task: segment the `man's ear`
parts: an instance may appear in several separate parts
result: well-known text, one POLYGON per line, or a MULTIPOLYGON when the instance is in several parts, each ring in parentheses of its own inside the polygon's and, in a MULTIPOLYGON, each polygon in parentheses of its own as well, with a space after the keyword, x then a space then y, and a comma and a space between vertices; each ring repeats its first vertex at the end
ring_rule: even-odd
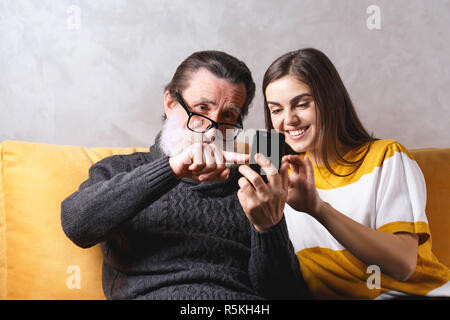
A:
POLYGON ((165 91, 164 96, 164 108, 167 119, 168 118, 170 117, 173 111, 177 105, 178 104, 177 100, 173 98, 169 92, 170 91, 165 91))

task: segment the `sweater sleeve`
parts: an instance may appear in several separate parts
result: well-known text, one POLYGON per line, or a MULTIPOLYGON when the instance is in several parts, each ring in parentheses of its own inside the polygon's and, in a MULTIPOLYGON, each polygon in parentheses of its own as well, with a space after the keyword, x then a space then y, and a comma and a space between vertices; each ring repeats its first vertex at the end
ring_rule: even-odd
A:
POLYGON ((170 167, 167 156, 143 164, 131 169, 122 156, 112 156, 96 163, 89 169, 89 178, 81 184, 80 189, 61 202, 61 221, 64 232, 75 244, 83 248, 88 248, 102 241, 113 231, 123 223, 133 217, 176 185, 178 181, 170 167))
POLYGON ((262 232, 258 232, 251 224, 251 255, 249 263, 249 275, 254 288, 260 294, 266 298, 271 299, 306 299, 311 298, 308 288, 301 273, 299 263, 290 240, 285 219, 284 217, 276 226, 262 232))
POLYGON ((414 233, 419 235, 419 245, 425 242, 431 237, 425 212, 426 206, 426 186, 423 174, 419 166, 407 149, 397 141, 387 146, 384 154, 384 158, 379 168, 378 172, 375 203, 376 207, 376 229, 380 231, 392 233, 399 232, 407 232, 414 233))

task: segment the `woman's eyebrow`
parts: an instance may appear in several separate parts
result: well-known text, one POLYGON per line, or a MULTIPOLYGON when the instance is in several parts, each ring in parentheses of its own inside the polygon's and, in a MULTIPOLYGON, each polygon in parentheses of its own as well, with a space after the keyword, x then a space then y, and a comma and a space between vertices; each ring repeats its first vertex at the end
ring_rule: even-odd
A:
MULTIPOLYGON (((291 105, 294 104, 300 100, 305 97, 312 97, 312 95, 308 93, 305 93, 298 95, 289 100, 291 105)), ((283 106, 280 103, 271 101, 267 101, 267 104, 277 105, 278 106, 283 106)))
POLYGON ((267 104, 277 105, 278 106, 283 106, 279 103, 270 101, 267 101, 267 104))
POLYGON ((308 93, 304 93, 302 94, 301 94, 292 98, 291 100, 290 98, 290 104, 293 105, 295 104, 300 100, 305 97, 312 97, 312 95, 308 93))

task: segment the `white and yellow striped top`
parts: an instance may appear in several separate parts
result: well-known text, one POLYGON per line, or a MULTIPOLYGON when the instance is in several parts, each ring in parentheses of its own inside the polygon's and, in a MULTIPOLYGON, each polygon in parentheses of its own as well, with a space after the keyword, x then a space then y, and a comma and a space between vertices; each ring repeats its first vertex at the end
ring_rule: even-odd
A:
MULTIPOLYGON (((404 232, 419 234, 419 245, 417 265, 414 274, 405 282, 399 281, 385 274, 381 273, 380 290, 368 285, 367 280, 373 273, 367 271, 367 266, 348 251, 316 220, 305 213, 296 211, 286 204, 285 215, 291 240, 298 257, 303 275, 313 295, 320 299, 379 299, 408 294, 432 296, 450 296, 450 271, 436 259, 431 250, 431 236, 425 211, 426 199, 426 190, 424 177, 418 165, 408 151, 399 143, 393 140, 378 140, 373 142, 364 161, 355 173, 346 177, 339 177, 332 174, 323 166, 314 166, 316 186, 321 199, 328 203, 341 213, 366 226, 376 230, 389 233, 404 232)), ((345 159, 352 161, 359 160, 367 148, 367 144, 346 154, 345 159)), ((332 163, 331 167, 339 174, 343 175, 351 172, 354 168, 342 166, 332 163)))

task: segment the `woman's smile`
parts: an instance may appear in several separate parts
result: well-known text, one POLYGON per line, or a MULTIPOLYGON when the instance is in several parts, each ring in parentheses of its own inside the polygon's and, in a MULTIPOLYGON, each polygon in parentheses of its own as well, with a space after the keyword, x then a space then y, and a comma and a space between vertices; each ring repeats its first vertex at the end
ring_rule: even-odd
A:
POLYGON ((287 75, 270 83, 266 89, 266 94, 267 104, 271 114, 271 119, 274 129, 285 134, 287 144, 296 152, 303 152, 308 151, 308 153, 314 151, 314 144, 318 131, 316 110, 316 106, 309 86, 293 77, 292 75, 287 75))
POLYGON ((302 138, 310 131, 307 130, 311 127, 309 126, 298 129, 296 129, 286 130, 286 131, 288 138, 294 140, 298 140, 302 138))

